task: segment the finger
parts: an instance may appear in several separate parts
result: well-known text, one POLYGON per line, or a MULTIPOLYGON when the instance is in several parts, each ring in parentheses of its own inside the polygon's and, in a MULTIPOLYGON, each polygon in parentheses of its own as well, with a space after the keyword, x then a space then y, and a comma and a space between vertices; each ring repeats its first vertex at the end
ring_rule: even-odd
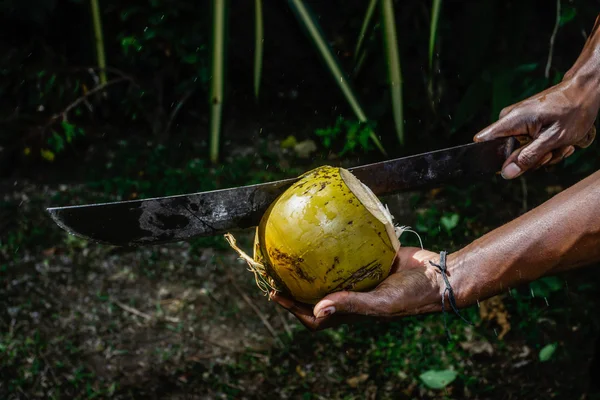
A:
POLYGON ((552 156, 554 141, 553 137, 557 128, 553 126, 549 128, 535 140, 529 144, 516 150, 508 157, 503 166, 501 174, 504 179, 513 179, 521 175, 527 171, 541 165, 543 161, 549 162, 552 156))
POLYGON ((285 309, 296 315, 304 315, 313 316, 312 307, 308 305, 294 300, 278 292, 272 291, 270 294, 270 299, 277 303, 285 309))
POLYGON ((541 125, 537 122, 531 120, 531 118, 522 113, 510 113, 478 133, 474 137, 474 142, 481 142, 503 137, 522 135, 528 134, 535 137, 541 125))
POLYGON ((595 139, 596 135, 596 128, 595 123, 594 123, 587 133, 585 137, 581 140, 574 145, 576 145, 581 148, 585 148, 591 145, 595 139))
POLYGON ((534 169, 540 168, 544 166, 550 162, 553 158, 554 156, 554 152, 550 152, 550 153, 545 154, 537 166, 534 167, 534 169))
POLYGON ((574 146, 565 146, 560 148, 553 152, 553 156, 552 158, 546 165, 551 166, 549 165, 554 165, 560 162, 564 159, 571 155, 575 150, 574 146))
POLYGON ((276 292, 271 292, 270 296, 272 300, 279 304, 293 315, 308 329, 312 331, 317 331, 345 324, 354 323, 365 319, 365 316, 355 315, 329 315, 317 318, 313 315, 312 306, 297 302, 276 292))
POLYGON ((503 118, 515 108, 519 103, 517 103, 503 108, 499 114, 499 119, 501 119, 503 118))
POLYGON ((314 317, 321 318, 329 316, 335 313, 346 314, 357 314, 364 315, 385 314, 385 309, 386 305, 381 303, 384 296, 377 295, 376 291, 366 292, 361 292, 341 291, 330 294, 316 304, 313 311, 314 317))
POLYGON ((270 294, 270 298, 293 315, 308 329, 312 331, 318 330, 319 326, 322 321, 318 321, 314 316, 311 307, 302 303, 293 300, 277 292, 272 291, 270 294))

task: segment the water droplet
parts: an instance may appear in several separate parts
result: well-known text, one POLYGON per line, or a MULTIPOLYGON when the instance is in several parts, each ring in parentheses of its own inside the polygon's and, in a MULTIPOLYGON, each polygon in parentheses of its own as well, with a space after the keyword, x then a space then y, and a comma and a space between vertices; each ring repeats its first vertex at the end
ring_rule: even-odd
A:
POLYGON ((497 337, 498 336, 496 328, 494 328, 494 333, 497 337))
POLYGON ((544 299, 546 303, 547 306, 549 306, 549 303, 547 298, 545 296, 544 299))
POLYGON ((161 17, 161 20, 164 19, 164 13, 161 17))
POLYGON ((144 31, 145 33, 148 29, 147 25, 144 29, 144 31))
POLYGON ((340 82, 343 82, 343 77, 340 77, 340 82))
POLYGON ((476 300, 477 302, 477 306, 480 307, 480 303, 478 299, 476 300))
POLYGON ((533 289, 530 287, 530 289, 532 297, 535 297, 533 289))

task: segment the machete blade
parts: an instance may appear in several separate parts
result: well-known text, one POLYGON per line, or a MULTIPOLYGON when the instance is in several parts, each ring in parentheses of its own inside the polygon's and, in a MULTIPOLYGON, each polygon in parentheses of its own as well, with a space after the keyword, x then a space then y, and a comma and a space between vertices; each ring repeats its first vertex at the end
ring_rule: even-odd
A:
MULTIPOLYGON (((96 242, 120 246, 148 245, 186 240, 196 237, 220 235, 234 230, 250 228, 258 225, 262 216, 270 204, 299 178, 227 189, 165 197, 107 203, 48 208, 49 214, 60 227, 70 233, 96 242)), ((483 143, 474 143, 426 153, 357 167, 348 169, 378 196, 461 178, 471 178, 500 171, 503 163, 515 148, 517 141, 513 138, 505 138, 483 143)))

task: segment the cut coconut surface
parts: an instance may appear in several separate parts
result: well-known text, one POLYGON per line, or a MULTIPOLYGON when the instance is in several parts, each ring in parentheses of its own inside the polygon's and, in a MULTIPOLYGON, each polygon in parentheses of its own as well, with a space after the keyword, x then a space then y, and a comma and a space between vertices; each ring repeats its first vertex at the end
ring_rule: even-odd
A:
POLYGON ((308 172, 276 199, 263 216, 256 233, 253 259, 249 259, 236 245, 232 236, 225 236, 232 246, 248 263, 251 269, 262 278, 261 282, 302 302, 314 304, 328 294, 340 290, 362 291, 372 289, 387 277, 400 246, 391 215, 371 190, 345 169, 323 166, 308 172))
MULTIPOLYGON (((340 174, 345 183, 362 204, 366 207, 369 212, 383 224, 385 225, 387 233, 391 237, 399 238, 393 223, 393 218, 388 208, 384 206, 377 196, 373 193, 371 189, 355 177, 352 173, 345 169, 340 168, 340 174)), ((391 240, 395 250, 398 251, 400 247, 400 243, 399 240, 391 240)))

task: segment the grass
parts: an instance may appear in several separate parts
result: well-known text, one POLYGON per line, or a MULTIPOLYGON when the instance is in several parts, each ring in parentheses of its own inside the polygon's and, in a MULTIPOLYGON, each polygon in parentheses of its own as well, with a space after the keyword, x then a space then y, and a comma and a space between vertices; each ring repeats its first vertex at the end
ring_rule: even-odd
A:
MULTIPOLYGON (((263 166, 279 157, 269 153, 232 160, 221 171, 196 160, 170 160, 165 149, 159 147, 138 153, 131 144, 120 147, 110 168, 95 168, 88 185, 44 192, 26 185, 12 197, 29 199, 16 208, 17 199, 2 205, 16 218, 0 247, 5 262, 0 263, 0 398, 132 398, 192 396, 264 398, 266 393, 293 398, 348 398, 494 398, 499 393, 519 399, 551 390, 557 398, 579 398, 584 390, 587 360, 600 327, 594 295, 600 277, 594 270, 578 272, 514 289, 500 298, 504 308, 483 317, 477 305, 465 310, 465 316, 476 324, 471 328, 452 314, 447 315, 453 341, 446 338, 441 314, 408 318, 394 322, 347 326, 312 334, 268 301, 255 286, 252 276, 220 238, 137 249, 121 249, 95 245, 64 234, 49 222, 42 211, 48 202, 84 202, 104 197, 112 199, 209 189, 293 175, 308 166, 264 172, 263 166), (272 325, 284 345, 281 349, 254 312, 243 300, 215 259, 218 255, 239 286, 272 325), (456 370, 458 378, 443 390, 428 389, 419 376, 428 370, 456 370), (539 351, 552 342, 558 345, 549 361, 539 362, 539 351), (511 327, 504 339, 499 338, 501 316, 508 317, 511 327), (147 166, 140 176, 139 165, 147 166), (251 168, 259 159, 261 167, 251 168)), ((519 214, 522 204, 521 184, 493 180, 476 183, 449 185, 442 190, 414 192, 410 205, 416 227, 428 248, 452 250, 519 214)), ((532 206, 547 198, 546 188, 557 177, 529 185, 529 202, 532 206)), ((247 249, 251 241, 251 233, 237 237, 247 249)), ((405 245, 416 245, 416 238, 408 236, 402 240, 405 245)))

